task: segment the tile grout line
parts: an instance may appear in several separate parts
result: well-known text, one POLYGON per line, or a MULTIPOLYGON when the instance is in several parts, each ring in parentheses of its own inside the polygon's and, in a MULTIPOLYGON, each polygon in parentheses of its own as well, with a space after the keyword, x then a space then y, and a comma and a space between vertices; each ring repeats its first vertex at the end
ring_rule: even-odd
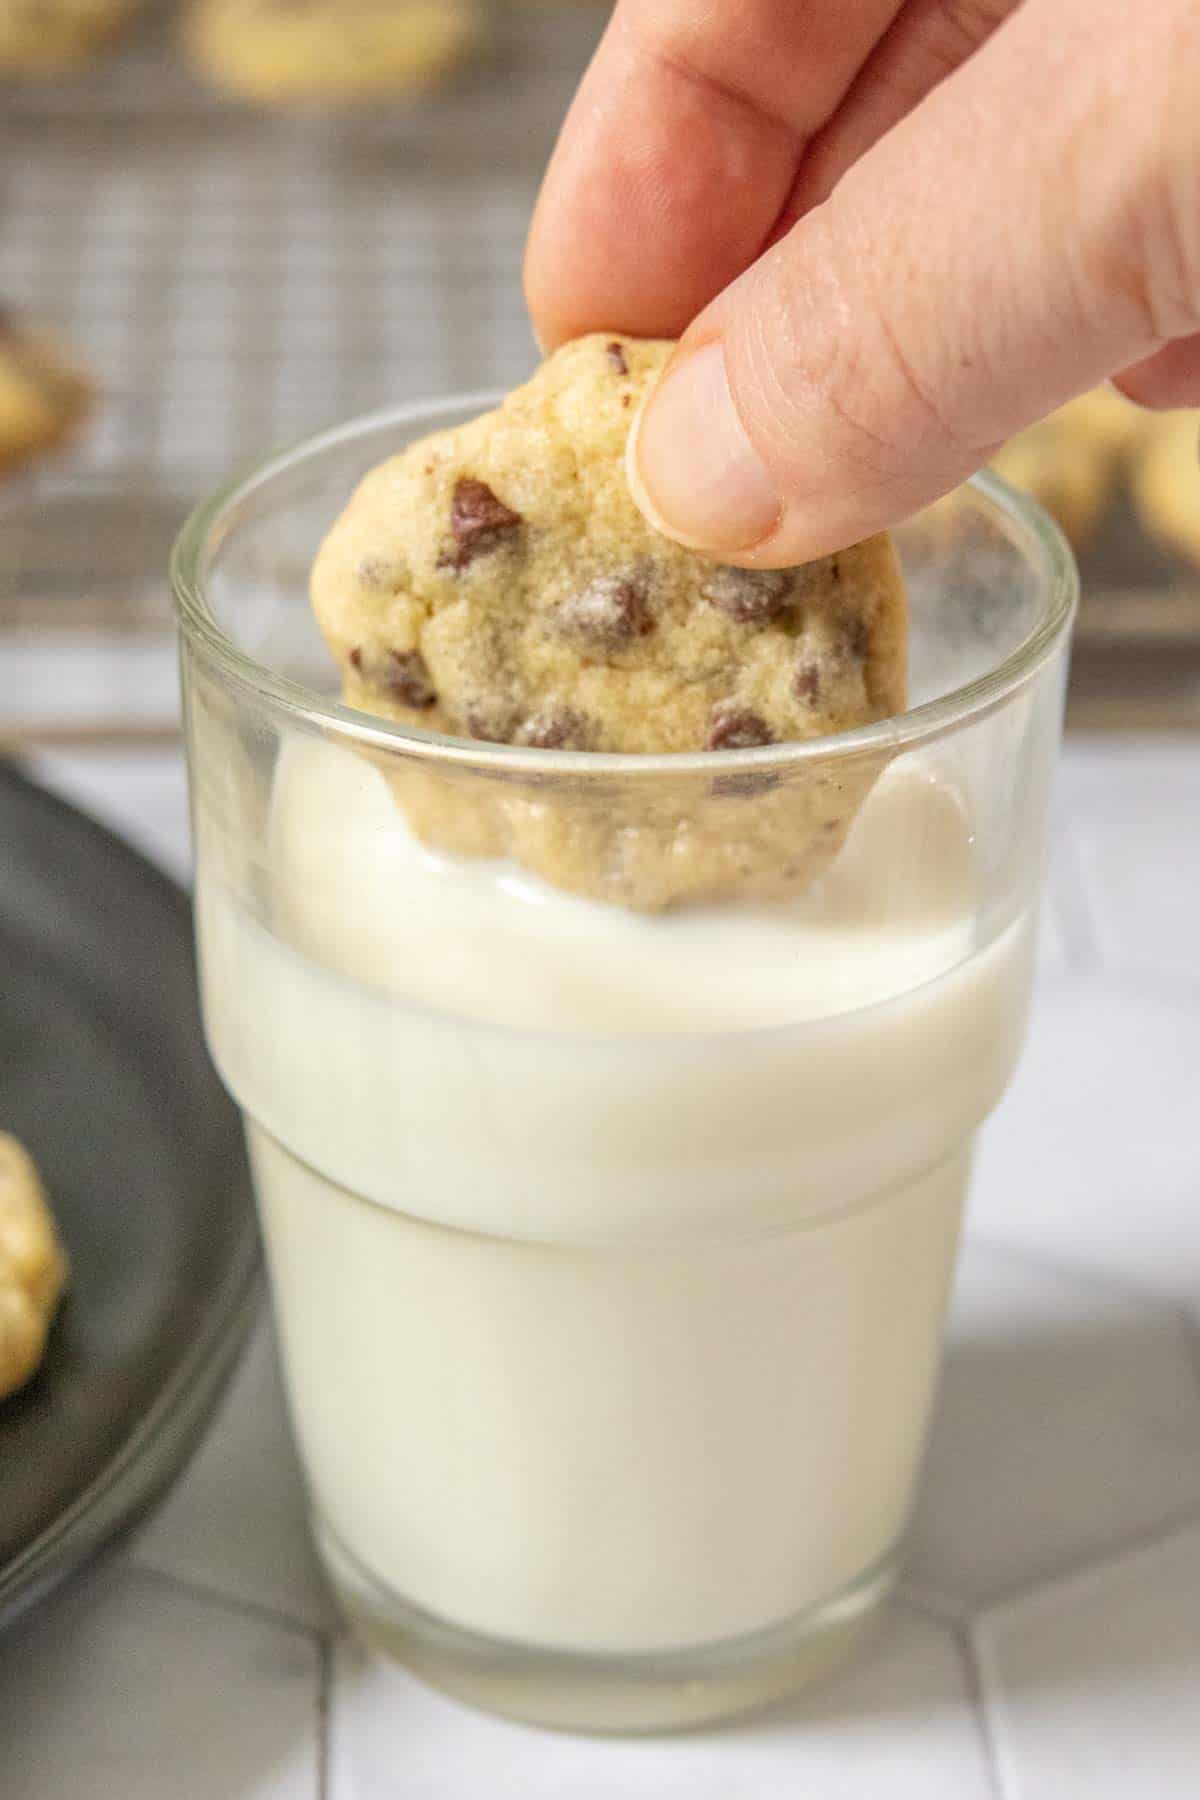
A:
POLYGON ((1200 1528, 1200 1507, 1193 1505, 1184 1508, 1149 1528, 1124 1537, 1105 1548, 1069 1561, 1052 1570, 983 1595, 957 1600, 952 1595, 914 1585, 908 1576, 900 1578, 892 1604, 957 1634, 994 1615, 1020 1606, 1042 1594, 1101 1573, 1200 1528))
POLYGON ((962 1667, 967 1700, 983 1757, 991 1800, 1008 1800, 1009 1789, 1005 1778, 979 1646, 975 1638, 976 1619, 959 1612, 943 1611, 917 1594, 902 1581, 895 1592, 894 1605, 946 1631, 957 1649, 962 1667))
POLYGON ((1012 1610, 1038 1598, 1079 1582, 1085 1582, 1111 1568, 1117 1568, 1200 1528, 1200 1507, 1193 1505, 1174 1514, 1154 1527, 1125 1538, 1106 1549, 1068 1561, 1051 1573, 1040 1575, 998 1591, 972 1605, 969 1622, 974 1625, 995 1615, 1012 1610))
POLYGON ((335 1643, 332 1634, 322 1632, 319 1636, 319 1659, 317 1701, 317 1800, 331 1800, 333 1776, 331 1763, 332 1741, 332 1709, 335 1643))
POLYGON ((950 1595, 913 1584, 908 1576, 902 1576, 893 1593, 892 1604, 932 1623, 957 1631, 967 1620, 967 1615, 962 1606, 950 1595))
POLYGON ((143 1558, 136 1550, 129 1555, 126 1566, 134 1572, 150 1578, 201 1603, 225 1609, 238 1615, 318 1643, 327 1635, 321 1628, 263 1603, 245 1599, 233 1593, 200 1580, 179 1575, 143 1558))
POLYGON ((1011 1760, 1006 1750, 1003 1736, 998 1729, 999 1718, 1004 1706, 1004 1690, 995 1661, 994 1651, 987 1638, 979 1636, 978 1621, 971 1620, 964 1626, 964 1641, 973 1677, 978 1685, 978 1696, 987 1748, 989 1773, 996 1800, 1018 1800, 1018 1792, 1011 1760))
POLYGON ((961 1657, 968 1699, 983 1753, 992 1800, 1005 1800, 1005 1786, 987 1690, 972 1621, 968 1619, 959 1622, 952 1631, 961 1657))
POLYGON ((1188 1306, 1184 1305, 1179 1310, 1188 1358, 1196 1377, 1198 1392, 1200 1392, 1200 1318, 1194 1315, 1188 1306))

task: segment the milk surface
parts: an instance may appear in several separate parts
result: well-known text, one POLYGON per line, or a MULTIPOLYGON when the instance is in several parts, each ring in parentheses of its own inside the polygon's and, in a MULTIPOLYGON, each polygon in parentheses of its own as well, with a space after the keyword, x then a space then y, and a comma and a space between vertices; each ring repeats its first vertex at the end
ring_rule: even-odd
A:
POLYGON ((381 1587, 453 1624, 502 1639, 586 1651, 640 1652, 709 1644, 759 1631, 815 1607, 889 1557, 903 1530, 930 1404, 944 1302, 975 1129, 1001 1093, 1016 1055, 1028 996, 1031 922, 976 920, 969 821, 955 796, 910 758, 880 780, 835 868, 815 891, 784 907, 695 909, 652 919, 570 897, 508 867, 435 856, 413 841, 380 773, 350 751, 316 740, 289 746, 277 771, 258 918, 211 872, 197 894, 206 1024, 222 1074, 245 1111, 297 1428, 322 1524, 381 1587))

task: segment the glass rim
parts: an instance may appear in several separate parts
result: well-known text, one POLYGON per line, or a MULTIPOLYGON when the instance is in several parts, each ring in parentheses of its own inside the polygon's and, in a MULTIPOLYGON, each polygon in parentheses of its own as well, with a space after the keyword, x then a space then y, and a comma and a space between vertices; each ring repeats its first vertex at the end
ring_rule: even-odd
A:
POLYGON ((985 716, 1031 682, 1068 634, 1078 600, 1079 582, 1075 559, 1063 531, 1042 507, 987 469, 965 482, 1005 522, 1011 543, 1039 575, 1042 603, 1037 621, 1019 644, 992 668, 959 687, 901 713, 839 733, 754 748, 647 753, 552 750, 462 738, 388 720, 311 689, 248 655, 221 627, 207 602, 202 563, 228 513, 278 476, 312 458, 374 432, 420 422, 433 429, 447 416, 496 406, 501 391, 488 390, 390 406, 311 435, 242 469, 201 501, 188 516, 173 545, 169 568, 172 594, 183 638, 234 684, 291 718, 375 749, 482 772, 579 778, 711 775, 716 768, 774 771, 867 755, 892 757, 985 716))

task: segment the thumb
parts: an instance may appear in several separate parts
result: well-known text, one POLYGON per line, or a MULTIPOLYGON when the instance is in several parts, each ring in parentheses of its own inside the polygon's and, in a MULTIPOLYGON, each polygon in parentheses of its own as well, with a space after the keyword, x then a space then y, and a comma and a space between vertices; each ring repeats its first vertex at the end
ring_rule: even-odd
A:
POLYGON ((856 164, 831 194, 702 313, 687 334, 631 434, 629 465, 632 490, 652 523, 679 541, 730 560, 780 567, 828 553, 906 517, 975 470, 1005 438, 1074 394, 1200 329, 1200 25, 1192 0, 1164 0, 1132 22, 1125 0, 1033 0, 856 164))

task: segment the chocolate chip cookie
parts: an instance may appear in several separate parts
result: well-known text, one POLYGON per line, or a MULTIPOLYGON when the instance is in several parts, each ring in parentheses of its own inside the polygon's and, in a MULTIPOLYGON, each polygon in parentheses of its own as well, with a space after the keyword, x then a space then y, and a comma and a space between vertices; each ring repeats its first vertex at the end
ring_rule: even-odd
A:
POLYGON ((0 469, 59 443, 70 435, 89 408, 90 385, 50 341, 25 329, 10 312, 0 307, 0 469))
POLYGON ((1147 416, 1113 389, 1104 386, 1081 395, 1009 441, 993 459, 993 468, 1014 486, 1030 494, 1056 518, 1073 544, 1080 546, 1090 538, 1114 498, 1129 460, 1136 452, 1147 416))
POLYGON ((0 71, 16 73, 50 73, 87 59, 117 34, 137 9, 137 0, 0 0, 0 71))
POLYGON ((1200 566, 1200 410, 1149 415, 1132 474, 1133 498, 1140 518, 1147 532, 1200 566))
POLYGON ((474 53, 484 39, 484 12, 480 0, 197 0, 183 18, 183 47, 202 74, 220 86, 244 98, 268 103, 311 102, 350 102, 431 88, 474 53))
MULTIPOLYGON (((493 413, 415 444, 366 477, 320 551, 311 584, 317 619, 341 668, 347 700, 364 710, 460 737, 552 750, 647 753, 740 750, 823 736, 898 712, 905 703, 908 610, 891 542, 880 536, 804 567, 776 570, 720 566, 681 549, 653 530, 633 503, 625 478, 624 454, 630 423, 670 355, 672 344, 597 334, 564 347, 493 413)), ((861 797, 848 773, 837 780, 776 781, 726 774, 636 820, 611 794, 597 815, 580 798, 569 819, 542 796, 457 791, 451 803, 441 781, 409 782, 404 800, 416 828, 431 840, 479 854, 513 854, 562 886, 647 908, 739 890, 763 892, 802 885, 833 855, 861 797)))
POLYGON ((18 1140, 0 1131, 0 1399, 24 1385, 41 1361, 48 1330, 66 1280, 67 1264, 35 1165, 18 1140))

